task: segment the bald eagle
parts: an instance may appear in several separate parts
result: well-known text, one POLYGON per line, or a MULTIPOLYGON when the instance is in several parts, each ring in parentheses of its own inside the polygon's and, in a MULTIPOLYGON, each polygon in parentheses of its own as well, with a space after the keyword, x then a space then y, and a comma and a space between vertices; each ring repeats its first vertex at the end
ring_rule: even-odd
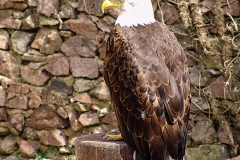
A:
POLYGON ((145 160, 163 160, 171 158, 182 160, 185 153, 186 138, 187 134, 186 127, 189 117, 190 104, 189 100, 190 90, 190 84, 186 57, 183 49, 180 45, 175 37, 164 24, 156 21, 154 17, 151 0, 105 0, 102 5, 102 10, 116 7, 120 8, 120 13, 112 30, 107 41, 107 51, 104 64, 104 77, 107 85, 110 91, 111 101, 115 111, 119 126, 120 131, 125 142, 137 152, 138 159, 145 160))

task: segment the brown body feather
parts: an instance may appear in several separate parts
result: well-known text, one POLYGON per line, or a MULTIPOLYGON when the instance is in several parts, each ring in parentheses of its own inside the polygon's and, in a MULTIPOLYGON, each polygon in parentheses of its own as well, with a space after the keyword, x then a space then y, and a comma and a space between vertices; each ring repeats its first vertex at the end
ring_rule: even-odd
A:
POLYGON ((190 88, 188 72, 188 68, 186 64, 186 58, 182 48, 174 36, 165 25, 155 22, 154 23, 142 26, 130 27, 121 27, 117 24, 111 32, 107 44, 107 53, 105 58, 104 71, 104 77, 107 85, 110 91, 112 105, 114 106, 115 111, 123 138, 134 150, 137 150, 141 158, 147 160, 163 160, 168 159, 169 154, 174 159, 182 159, 185 153, 186 133, 186 127, 189 115, 189 100, 190 88))

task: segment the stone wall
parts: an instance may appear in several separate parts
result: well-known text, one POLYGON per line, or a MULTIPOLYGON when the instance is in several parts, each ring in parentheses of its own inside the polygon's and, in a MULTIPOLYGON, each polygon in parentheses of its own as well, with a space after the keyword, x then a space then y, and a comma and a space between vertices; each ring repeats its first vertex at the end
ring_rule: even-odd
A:
MULTIPOLYGON (((106 48, 106 40, 118 14, 114 10, 109 10, 108 14, 103 14, 100 8, 102 1, 92 0, 0 0, 0 7, 0 136, 0 155, 14 155, 18 157, 41 157, 45 156, 54 159, 67 159, 74 154, 74 141, 79 135, 105 132, 117 128, 116 119, 109 102, 109 93, 103 79, 103 64, 106 48)), ((189 27, 184 18, 185 13, 183 8, 187 6, 189 10, 192 4, 182 3, 171 0, 157 4, 157 0, 152 0, 157 20, 162 21, 169 25, 187 52, 191 74, 192 96, 192 112, 189 124, 188 148, 187 153, 188 159, 201 159, 202 154, 211 150, 211 154, 206 156, 206 160, 214 154, 217 159, 226 158, 240 154, 237 146, 240 142, 239 122, 228 132, 220 125, 213 123, 216 119, 212 113, 208 98, 201 94, 203 88, 209 87, 214 100, 218 100, 218 104, 224 106, 221 111, 239 120, 238 103, 238 92, 234 92, 228 87, 223 87, 228 77, 216 67, 209 57, 202 57, 205 50, 199 50, 199 43, 192 34, 184 29, 189 27), (176 9, 179 4, 180 10, 176 9)), ((215 28, 208 27, 210 33, 217 36, 215 28)), ((239 59, 235 66, 237 75, 239 75, 239 59)), ((210 2, 207 0, 203 0, 204 5, 210 2)), ((230 118, 226 121, 236 122, 230 118)), ((238 78, 235 84, 239 85, 238 78)), ((232 16, 240 16, 236 10, 237 14, 232 16)))

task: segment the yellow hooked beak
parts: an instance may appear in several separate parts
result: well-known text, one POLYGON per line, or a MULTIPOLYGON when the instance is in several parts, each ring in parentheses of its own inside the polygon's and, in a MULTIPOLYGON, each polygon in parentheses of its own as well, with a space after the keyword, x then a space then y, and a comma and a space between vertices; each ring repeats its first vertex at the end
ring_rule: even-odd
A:
POLYGON ((101 7, 103 14, 104 12, 104 10, 107 9, 118 7, 123 5, 121 4, 116 4, 109 1, 111 0, 104 0, 103 4, 102 2, 102 7, 101 7))

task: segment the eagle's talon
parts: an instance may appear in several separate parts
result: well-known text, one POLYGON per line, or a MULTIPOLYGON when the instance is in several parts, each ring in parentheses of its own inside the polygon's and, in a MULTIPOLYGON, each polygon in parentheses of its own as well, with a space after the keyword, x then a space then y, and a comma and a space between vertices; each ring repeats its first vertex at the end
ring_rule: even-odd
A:
POLYGON ((114 141, 123 140, 121 133, 117 134, 105 134, 103 137, 103 139, 107 139, 109 141, 114 141))

